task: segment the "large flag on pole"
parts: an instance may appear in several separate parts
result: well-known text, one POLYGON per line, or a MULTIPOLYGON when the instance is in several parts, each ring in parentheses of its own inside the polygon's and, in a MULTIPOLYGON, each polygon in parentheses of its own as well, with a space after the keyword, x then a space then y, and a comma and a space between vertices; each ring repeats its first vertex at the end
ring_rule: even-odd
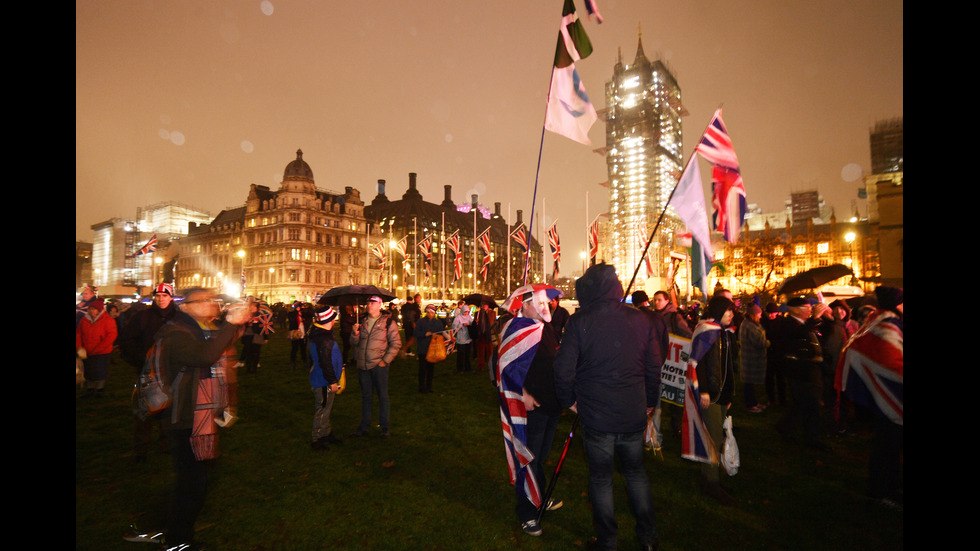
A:
POLYGON ((407 241, 408 237, 407 235, 397 242, 391 245, 391 249, 399 253, 404 258, 406 254, 407 241))
POLYGON ((155 252, 157 245, 157 236, 155 233, 148 242, 142 247, 133 254, 133 258, 134 257, 155 252))
POLYGON ((553 278, 557 278, 559 273, 561 252, 559 235, 557 228, 557 221, 555 221, 548 230, 547 235, 548 233, 549 244, 553 258, 553 278))
POLYGON ((696 148, 697 152, 712 164, 712 202, 714 209, 713 219, 714 229, 722 232, 726 240, 730 242, 737 241, 747 208, 746 194, 740 171, 739 163, 730 137, 721 116, 721 109, 717 109, 696 148))
POLYGON ((490 229, 489 227, 478 237, 478 241, 484 253, 483 263, 481 269, 481 279, 485 282, 487 281, 488 269, 491 259, 491 249, 489 233, 490 229))
POLYGON ((523 252, 525 252, 528 250, 528 246, 527 235, 523 223, 516 228, 512 231, 511 236, 521 247, 523 252))
POLYGON ((669 204, 674 207, 675 211, 682 222, 686 225, 692 236, 691 258, 692 262, 691 282, 702 290, 703 296, 707 299, 708 281, 707 275, 710 270, 714 254, 711 245, 705 204, 700 172, 697 162, 697 156, 693 154, 677 185, 669 204))
POLYGON ((592 46, 584 29, 575 12, 575 6, 573 0, 565 0, 555 56, 545 124, 546 129, 587 145, 592 145, 588 135, 589 130, 598 117, 575 67, 574 62, 587 57, 592 53, 592 46))

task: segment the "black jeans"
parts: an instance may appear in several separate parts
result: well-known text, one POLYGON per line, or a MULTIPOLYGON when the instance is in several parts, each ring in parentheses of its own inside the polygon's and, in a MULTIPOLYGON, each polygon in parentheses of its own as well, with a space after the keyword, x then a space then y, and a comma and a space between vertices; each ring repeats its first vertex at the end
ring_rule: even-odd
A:
POLYGON ((207 481, 206 462, 196 460, 190 443, 191 429, 175 429, 171 431, 172 441, 172 453, 175 476, 175 484, 166 534, 167 541, 172 544, 193 541, 195 521, 204 504, 207 481))

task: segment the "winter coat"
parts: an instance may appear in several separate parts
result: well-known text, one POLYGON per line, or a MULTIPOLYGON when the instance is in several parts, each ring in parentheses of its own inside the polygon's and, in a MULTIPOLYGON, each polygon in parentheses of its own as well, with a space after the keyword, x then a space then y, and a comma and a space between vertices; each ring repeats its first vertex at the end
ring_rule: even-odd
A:
POLYGON ((699 394, 708 394, 710 403, 730 404, 733 396, 735 352, 735 336, 730 327, 724 328, 710 317, 700 321, 696 327, 692 337, 690 364, 695 366, 699 394))
POLYGON ((211 367, 222 362, 229 362, 235 353, 234 343, 241 333, 241 327, 232 324, 222 323, 211 329, 202 328, 192 317, 179 310, 174 319, 163 327, 158 334, 161 344, 161 366, 164 383, 170 387, 172 392, 172 400, 169 411, 163 416, 175 429, 187 429, 192 427, 199 379, 212 375, 211 367))
POLYGON ((440 319, 435 317, 431 319, 426 315, 416 322, 415 327, 415 336, 418 347, 418 352, 420 356, 424 356, 427 352, 433 335, 426 336, 426 332, 436 333, 444 331, 446 328, 445 323, 440 319))
POLYGON ((312 362, 309 375, 309 381, 312 388, 323 388, 339 382, 337 374, 343 367, 343 355, 333 337, 333 332, 314 325, 308 335, 309 356, 312 362))
POLYGON ((738 331, 740 355, 740 373, 742 382, 746 384, 764 384, 767 364, 767 351, 769 344, 765 331, 760 323, 754 321, 750 318, 746 317, 738 331))
POLYGON ((383 360, 385 365, 389 365, 396 357, 401 347, 401 341, 398 326, 388 313, 381 313, 370 329, 366 328, 367 315, 363 316, 360 321, 361 327, 356 335, 352 333, 350 337, 350 342, 355 348, 355 356, 358 368, 364 370, 374 369, 383 360))
POLYGON ((467 308, 453 318, 452 327, 456 332, 455 338, 457 343, 461 345, 469 344, 473 341, 469 333, 469 325, 474 321, 467 308))
POLYGON ((556 391, 560 405, 567 408, 576 403, 582 425, 596 431, 621 433, 643 431, 647 422, 646 409, 659 404, 660 374, 668 344, 667 332, 657 333, 650 315, 622 303, 623 289, 613 266, 602 264, 591 267, 576 283, 576 292, 581 306, 569 319, 554 363, 556 391))
POLYGON ((100 314, 93 319, 87 312, 76 327, 76 349, 84 348, 88 356, 111 354, 117 337, 117 329, 115 321, 104 309, 100 314))
POLYGON ((132 316, 120 332, 118 343, 122 358, 140 371, 145 363, 147 352, 153 343, 157 333, 165 324, 176 316, 177 309, 173 301, 167 308, 161 309, 155 303, 132 316))

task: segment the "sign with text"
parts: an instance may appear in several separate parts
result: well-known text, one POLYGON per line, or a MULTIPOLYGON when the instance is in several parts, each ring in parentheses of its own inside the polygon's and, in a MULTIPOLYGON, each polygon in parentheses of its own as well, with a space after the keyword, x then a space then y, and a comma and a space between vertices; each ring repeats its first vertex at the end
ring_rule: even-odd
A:
POLYGON ((681 406, 684 402, 686 375, 692 339, 670 333, 669 338, 669 343, 667 356, 661 371, 661 400, 681 406))

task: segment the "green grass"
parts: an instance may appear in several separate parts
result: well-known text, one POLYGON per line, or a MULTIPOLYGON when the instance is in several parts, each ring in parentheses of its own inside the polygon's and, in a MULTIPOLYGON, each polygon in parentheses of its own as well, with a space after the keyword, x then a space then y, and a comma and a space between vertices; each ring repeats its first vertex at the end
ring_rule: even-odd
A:
MULTIPOLYGON (((336 399, 331 423, 344 444, 317 453, 310 449, 313 398, 304 370, 290 368, 288 340, 276 334, 262 350, 262 367, 257 374, 240 373, 240 422, 221 433, 221 457, 210 467, 207 503, 197 522, 197 535, 209 548, 235 551, 343 549, 368 550, 525 550, 580 549, 593 534, 587 492, 587 471, 580 438, 574 438, 554 495, 564 500, 564 507, 545 516, 541 538, 525 536, 514 514, 514 489, 509 485, 495 392, 486 373, 456 374, 454 356, 436 366, 434 394, 418 394, 416 359, 397 360, 391 369, 392 438, 381 440, 376 429, 368 438, 349 438, 360 419, 360 394, 355 372, 350 375, 347 391, 336 399)), ((865 498, 870 434, 865 431, 831 441, 834 452, 815 452, 780 441, 772 427, 780 411, 749 415, 737 403, 732 414, 743 466, 735 477, 722 476, 739 503, 732 507, 721 506, 697 492, 698 465, 680 458, 679 442, 667 435, 662 459, 650 453, 647 460, 653 490, 662 550, 897 550, 903 548, 903 513, 884 509, 865 498)), ((76 550, 150 549, 149 545, 124 542, 121 534, 131 522, 146 527, 161 526, 173 477, 169 455, 153 452, 146 463, 132 463, 133 422, 129 402, 134 369, 115 359, 104 398, 76 400, 76 550)), ((622 480, 617 479, 616 502, 621 550, 637 547, 622 480)), ((562 418, 546 470, 551 473, 573 419, 569 414, 562 418)))

